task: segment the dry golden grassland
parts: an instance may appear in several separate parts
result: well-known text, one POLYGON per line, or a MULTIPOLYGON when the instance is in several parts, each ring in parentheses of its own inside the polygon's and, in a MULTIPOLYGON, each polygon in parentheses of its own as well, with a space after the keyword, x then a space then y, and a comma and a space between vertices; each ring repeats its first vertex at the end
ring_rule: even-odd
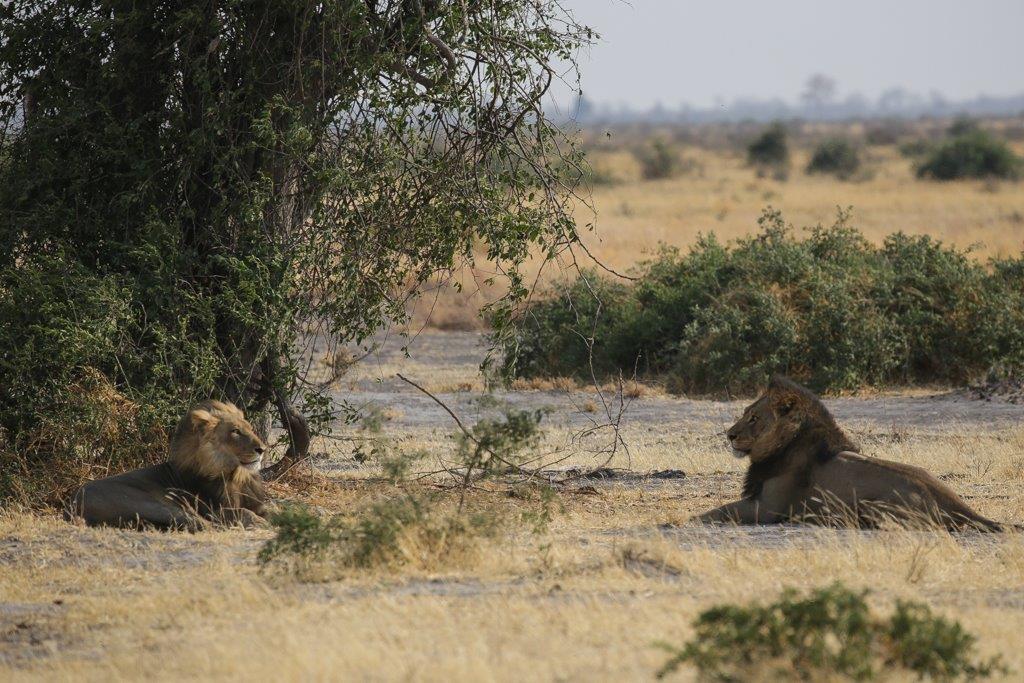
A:
MULTIPOLYGON (((1024 181, 980 181, 936 182, 916 179, 912 160, 902 157, 897 145, 861 146, 862 168, 854 180, 844 181, 829 175, 809 175, 804 172, 816 138, 835 134, 863 136, 863 125, 830 127, 791 142, 792 166, 787 181, 760 176, 748 165, 742 144, 703 146, 672 142, 673 129, 606 137, 595 131, 588 136, 588 161, 601 181, 582 187, 574 215, 588 250, 605 265, 623 272, 654 253, 663 244, 686 249, 701 234, 714 233, 722 242, 755 233, 758 218, 767 205, 781 210, 788 221, 798 228, 832 224, 838 207, 853 207, 852 225, 877 243, 893 232, 930 235, 963 248, 974 246, 977 257, 1017 255, 1024 249, 1024 181), (642 180, 635 152, 650 145, 654 139, 667 140, 681 161, 680 174, 665 180, 642 180)), ((465 288, 461 294, 442 284, 417 303, 414 328, 429 326, 438 329, 480 329, 476 313, 479 306, 501 294, 500 285, 485 284, 491 273, 484 267, 457 273, 455 277, 465 288)), ((561 263, 546 268, 541 282, 549 282, 568 270, 565 258, 561 263)), ((1010 144, 1018 154, 1024 154, 1024 142, 1014 140, 1010 144)), ((986 125, 998 136, 1004 135, 997 122, 986 125)), ((941 134, 941 124, 927 132, 932 138, 941 134)), ((587 265, 584 253, 577 251, 581 265, 587 265)))
POLYGON ((662 243, 685 248, 701 233, 713 232, 724 241, 755 232, 758 217, 767 204, 782 210, 788 221, 799 227, 830 224, 835 218, 837 206, 854 208, 853 225, 875 242, 896 231, 928 235, 962 247, 978 244, 978 256, 1017 255, 1024 247, 1024 184, 1020 182, 964 181, 943 183, 915 179, 910 162, 889 146, 866 149, 866 180, 842 181, 830 176, 804 174, 810 151, 797 149, 788 181, 757 177, 740 152, 680 148, 680 155, 693 168, 675 179, 640 181, 635 159, 628 150, 592 153, 592 165, 604 174, 623 179, 621 183, 593 187, 595 233, 590 239, 593 254, 615 268, 627 268, 662 243))
MULTIPOLYGON (((255 556, 270 531, 211 531, 190 535, 87 529, 49 517, 9 511, 0 515, 0 680, 559 680, 650 679, 666 657, 655 641, 684 642, 692 633, 691 622, 700 610, 721 601, 772 600, 784 586, 817 587, 840 579, 853 588, 869 587, 873 606, 887 609, 898 597, 923 601, 978 634, 981 655, 1001 653, 1017 677, 1024 671, 1020 634, 1024 628, 1024 534, 951 534, 893 529, 869 532, 792 528, 704 529, 686 526, 688 518, 737 495, 743 464, 729 455, 719 433, 742 408, 742 403, 697 402, 654 395, 636 398, 622 424, 631 454, 620 453, 610 465, 632 472, 609 480, 578 480, 559 490, 548 530, 537 534, 516 519, 536 503, 508 494, 509 487, 498 481, 470 494, 468 506, 509 520, 496 536, 482 540, 475 550, 439 559, 415 545, 404 546, 407 563, 364 570, 320 565, 302 581, 279 571, 260 571, 255 556), (641 475, 666 468, 685 470, 686 478, 660 479, 641 475)), ((831 401, 841 420, 870 454, 925 466, 949 483, 983 514, 1002 521, 1024 522, 1024 434, 1016 407, 943 398, 889 396, 831 401)), ((352 462, 350 442, 319 442, 316 471, 273 488, 277 498, 302 500, 325 514, 350 511, 369 502, 402 494, 372 465, 352 462)), ((375 382, 367 369, 346 392, 387 414, 382 435, 409 449, 448 458, 454 448, 449 421, 414 391, 375 382)), ((597 398, 585 390, 522 391, 504 397, 521 405, 554 406, 543 450, 567 449, 563 466, 595 464, 593 455, 571 440, 583 418, 576 406, 597 398)), ((412 373, 411 362, 384 355, 377 369, 412 373)), ((444 399, 468 416, 472 391, 445 395, 444 399)), ((427 335, 434 354, 460 346, 445 335, 427 335)), ((405 489, 440 491, 434 482, 405 485, 405 489)), ((676 678, 690 681, 695 671, 685 668, 676 678)), ((453 379, 472 366, 446 369, 453 379)))

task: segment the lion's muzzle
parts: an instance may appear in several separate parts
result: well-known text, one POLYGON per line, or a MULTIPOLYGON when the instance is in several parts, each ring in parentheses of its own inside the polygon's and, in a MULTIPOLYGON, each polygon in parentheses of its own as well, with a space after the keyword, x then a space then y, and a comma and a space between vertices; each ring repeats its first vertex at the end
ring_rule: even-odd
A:
POLYGON ((262 456, 261 456, 252 461, 240 463, 243 467, 251 472, 259 472, 261 468, 262 456))

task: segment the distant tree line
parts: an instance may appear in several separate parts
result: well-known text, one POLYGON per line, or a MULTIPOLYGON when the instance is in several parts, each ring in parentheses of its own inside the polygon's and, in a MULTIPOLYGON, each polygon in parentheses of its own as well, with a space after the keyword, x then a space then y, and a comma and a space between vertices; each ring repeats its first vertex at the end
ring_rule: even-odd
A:
POLYGON ((963 115, 980 117, 1024 115, 1024 93, 1010 96, 981 96, 967 100, 949 100, 937 92, 924 96, 902 88, 889 89, 873 100, 855 92, 839 100, 828 86, 829 78, 822 81, 812 77, 798 104, 779 99, 740 98, 710 107, 697 107, 686 104, 670 107, 660 104, 644 109, 592 102, 584 94, 567 113, 567 118, 584 125, 639 123, 662 124, 685 124, 752 121, 761 122, 786 120, 836 121, 870 119, 914 119, 924 117, 942 118, 963 115))

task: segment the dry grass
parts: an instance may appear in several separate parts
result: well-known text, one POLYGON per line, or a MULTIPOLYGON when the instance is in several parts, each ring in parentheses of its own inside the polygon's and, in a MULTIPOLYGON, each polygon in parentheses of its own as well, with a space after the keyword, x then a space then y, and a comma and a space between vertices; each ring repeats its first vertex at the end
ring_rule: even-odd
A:
POLYGON ((613 268, 627 268, 662 243, 683 247, 693 243, 698 234, 712 232, 726 240, 756 231, 756 221, 766 204, 781 209, 788 220, 798 227, 832 222, 837 206, 854 206, 854 225, 875 242, 896 231, 928 235, 964 247, 980 243, 979 256, 1017 255, 1024 247, 1024 183, 995 183, 980 181, 944 183, 915 180, 909 161, 901 157, 894 148, 872 148, 866 167, 873 177, 859 182, 844 182, 828 176, 808 176, 801 171, 807 160, 807 151, 796 152, 793 171, 788 182, 756 177, 741 155, 692 149, 682 149, 683 156, 698 160, 703 171, 653 183, 640 181, 631 155, 624 151, 596 153, 592 163, 625 179, 623 183, 593 188, 596 233, 590 239, 592 253, 613 268))
POLYGON ((572 392, 579 388, 577 381, 569 377, 556 377, 538 378, 517 378, 512 381, 510 389, 517 391, 551 391, 572 392))
MULTIPOLYGON (((416 680, 604 680, 651 677, 665 656, 651 645, 657 640, 684 641, 696 612, 718 601, 772 598, 783 586, 818 586, 839 579, 854 587, 873 587, 872 600, 881 607, 900 597, 925 601, 979 634, 982 654, 1002 653, 1015 672, 1024 671, 1019 635, 1024 626, 1024 534, 985 537, 891 530, 869 533, 829 530, 748 532, 691 530, 657 531, 736 495, 742 466, 702 429, 695 434, 660 428, 633 443, 633 470, 684 468, 688 476, 681 480, 622 480, 561 492, 558 502, 563 509, 543 536, 519 530, 488 540, 462 564, 348 571, 341 580, 311 584, 256 569, 255 552, 270 533, 234 530, 183 535, 84 529, 50 518, 8 512, 0 516, 0 680, 107 680, 135 679, 416 680)), ((856 433, 871 454, 924 465, 949 482, 982 513, 1000 520, 1024 522, 1024 430, 965 430, 936 434, 898 428, 856 433)), ((368 468, 340 478, 311 474, 274 489, 278 497, 297 498, 335 513, 397 493, 368 468)), ((532 503, 496 488, 473 493, 469 505, 514 517, 532 503)), ((411 446, 442 447, 435 440, 411 437, 411 446)))
MULTIPOLYGON (((978 257, 1017 255, 1024 249, 1024 182, 969 181, 940 183, 915 179, 911 161, 902 157, 895 146, 867 147, 862 177, 858 182, 842 181, 827 175, 806 175, 803 171, 811 153, 808 147, 793 151, 793 169, 787 182, 758 177, 747 165, 742 151, 677 146, 686 172, 672 179, 643 181, 632 149, 646 140, 633 137, 592 150, 588 159, 601 176, 616 178, 617 182, 591 187, 589 200, 594 210, 580 203, 576 210, 576 221, 592 254, 614 270, 627 270, 656 251, 661 243, 686 249, 700 235, 712 232, 725 241, 757 231, 757 219, 768 204, 782 210, 787 220, 799 228, 833 222, 837 206, 854 208, 853 225, 877 243, 890 233, 928 234, 961 247, 976 245, 978 257)), ((500 284, 481 285, 490 274, 485 267, 459 273, 454 277, 465 285, 464 293, 444 285, 428 293, 415 309, 414 329, 425 325, 440 329, 482 329, 484 323, 475 315, 480 306, 501 294, 500 284)), ((544 282, 559 275, 558 267, 546 269, 544 282)), ((1013 143, 1017 153, 1024 153, 1024 143, 1013 143)))

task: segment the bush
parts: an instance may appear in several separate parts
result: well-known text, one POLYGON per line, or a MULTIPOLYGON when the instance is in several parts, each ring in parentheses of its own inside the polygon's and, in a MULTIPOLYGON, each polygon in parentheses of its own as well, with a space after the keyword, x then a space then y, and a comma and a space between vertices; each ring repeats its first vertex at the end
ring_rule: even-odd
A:
POLYGON ((969 178, 991 178, 1014 179, 1019 177, 1021 169, 1021 161, 1004 142, 996 139, 984 131, 974 130, 959 135, 939 145, 924 158, 917 168, 917 177, 939 180, 951 180, 969 178))
POLYGON ((866 591, 854 592, 837 583, 802 598, 793 590, 785 590, 779 600, 768 605, 718 605, 701 613, 694 624, 696 636, 682 648, 661 645, 673 655, 657 673, 660 679, 686 663, 696 666, 702 676, 715 680, 831 679, 837 676, 857 680, 872 679, 879 673, 906 672, 941 680, 985 678, 1009 672, 998 657, 977 661, 973 658, 976 639, 958 623, 933 614, 926 605, 898 600, 892 616, 883 619, 873 616, 865 600, 866 591))
POLYGON ((948 136, 953 137, 976 133, 981 130, 977 121, 969 116, 959 116, 955 118, 946 131, 948 136))
POLYGON ((663 140, 655 140, 649 145, 633 152, 640 165, 641 177, 645 180, 656 180, 669 178, 679 174, 681 166, 677 151, 663 140))
POLYGON ((881 246, 871 245, 850 223, 850 214, 842 211, 833 226, 812 228, 804 239, 797 238, 778 212, 768 209, 760 220, 760 233, 723 245, 712 236, 702 237, 685 255, 669 248, 639 267, 630 285, 589 274, 555 297, 539 300, 529 310, 520 331, 505 347, 506 369, 518 376, 588 376, 637 373, 665 381, 671 391, 700 394, 731 395, 753 392, 773 372, 784 372, 819 391, 848 391, 864 387, 942 382, 962 383, 984 376, 995 367, 1005 374, 1024 369, 1024 256, 983 264, 964 252, 926 236, 890 235, 881 246))
POLYGON ((858 151, 854 145, 844 138, 834 138, 822 142, 815 150, 806 170, 810 174, 820 173, 834 175, 842 179, 849 179, 860 167, 860 159, 858 151))
POLYGON ((775 169, 783 169, 788 167, 790 158, 785 127, 777 121, 767 128, 760 136, 750 143, 747 149, 748 155, 748 161, 752 166, 775 169))
POLYGON ((259 551, 258 560, 262 567, 282 569, 304 578, 312 578, 320 570, 346 569, 395 568, 407 566, 430 569, 465 561, 473 555, 480 539, 492 534, 499 526, 499 516, 492 514, 456 514, 446 510, 438 495, 418 495, 414 493, 402 494, 372 503, 350 514, 323 519, 305 507, 289 504, 268 518, 276 533, 259 551))
MULTIPOLYGON (((57 505, 82 481, 156 462, 166 456, 166 427, 173 426, 184 406, 198 396, 214 395, 215 358, 208 347, 140 318, 130 283, 116 275, 92 275, 74 259, 58 254, 24 258, 17 266, 0 269, 0 346, 5 349, 0 366, 5 391, 0 392, 0 501, 57 505), (195 380, 187 393, 175 381, 186 374, 195 380)), ((183 310, 179 322, 182 329, 194 324, 209 325, 202 306, 195 306, 190 314, 183 310)))
MULTIPOLYGON (((277 534, 261 548, 257 558, 262 567, 276 567, 308 579, 332 568, 353 569, 412 567, 433 569, 474 558, 480 539, 492 536, 510 519, 500 509, 469 510, 466 505, 466 493, 477 482, 503 474, 522 473, 521 466, 528 460, 535 460, 535 448, 542 438, 540 423, 549 410, 520 411, 493 399, 482 399, 482 408, 504 407, 502 417, 486 417, 458 435, 457 468, 445 464, 445 469, 455 480, 459 495, 457 505, 435 492, 424 494, 407 485, 391 497, 370 504, 350 514, 323 519, 303 506, 287 505, 269 518, 277 534)), ((555 511, 553 488, 539 485, 529 473, 510 493, 520 499, 534 501, 536 509, 523 510, 519 519, 535 533, 544 533, 555 511)), ((396 485, 406 478, 410 465, 423 457, 422 453, 405 454, 382 443, 376 453, 386 475, 396 485)))

